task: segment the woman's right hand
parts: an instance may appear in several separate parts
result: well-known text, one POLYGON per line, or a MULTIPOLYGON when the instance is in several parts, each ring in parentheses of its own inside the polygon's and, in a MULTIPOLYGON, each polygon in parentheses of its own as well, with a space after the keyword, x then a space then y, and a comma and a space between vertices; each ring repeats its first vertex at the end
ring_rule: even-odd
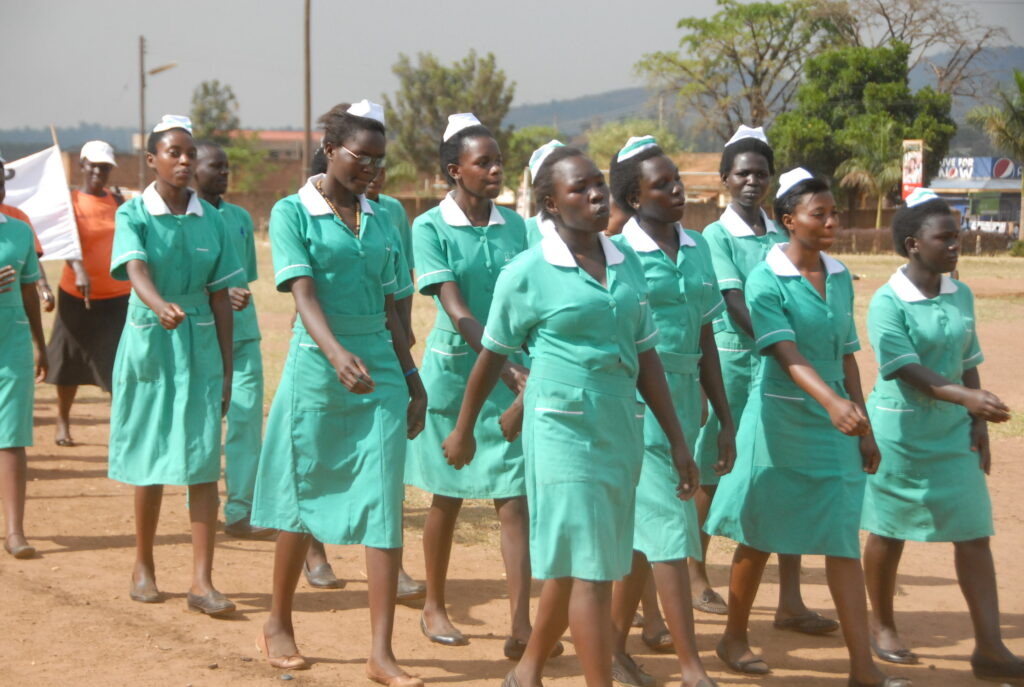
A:
POLYGON ((91 281, 85 269, 80 267, 74 270, 75 276, 75 284, 76 288, 82 295, 86 309, 90 309, 91 304, 90 297, 91 281))
POLYGON ((350 392, 361 395, 371 393, 375 387, 372 377, 360 358, 347 351, 342 351, 332 363, 336 372, 338 381, 342 383, 350 392))
POLYGON ((519 394, 525 387, 529 374, 529 370, 523 366, 510 362, 506 362, 502 368, 501 377, 502 380, 514 394, 519 394))
POLYGON ((475 454, 476 446, 476 442, 472 432, 462 433, 457 427, 447 438, 442 444, 442 450, 448 464, 458 470, 471 462, 475 454))
POLYGON ((17 279, 17 271, 10 265, 6 265, 0 268, 0 293, 4 293, 12 290, 12 285, 17 279))
POLYGON ((962 404, 973 417, 997 423, 1005 422, 1010 419, 1009 408, 995 395, 982 389, 966 389, 966 397, 962 404))
POLYGON ((186 315, 182 308, 175 303, 165 302, 156 312, 160 322, 161 326, 168 330, 175 330, 184 320, 186 315))
POLYGON ((506 441, 513 442, 520 434, 522 430, 524 411, 523 397, 520 393, 513 402, 501 415, 499 419, 499 425, 506 441))
POLYGON ((870 425, 868 419, 859 405, 848 399, 837 397, 827 408, 832 424, 841 432, 849 436, 862 436, 870 431, 870 425))

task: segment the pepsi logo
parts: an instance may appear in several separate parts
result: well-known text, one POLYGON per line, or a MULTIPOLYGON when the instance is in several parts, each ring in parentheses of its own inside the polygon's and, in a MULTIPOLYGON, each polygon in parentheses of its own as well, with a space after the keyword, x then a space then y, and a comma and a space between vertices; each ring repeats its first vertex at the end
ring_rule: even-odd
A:
POLYGON ((993 178, 1011 178, 1015 176, 1016 167, 1012 160, 1004 157, 996 160, 993 166, 992 174, 993 178))

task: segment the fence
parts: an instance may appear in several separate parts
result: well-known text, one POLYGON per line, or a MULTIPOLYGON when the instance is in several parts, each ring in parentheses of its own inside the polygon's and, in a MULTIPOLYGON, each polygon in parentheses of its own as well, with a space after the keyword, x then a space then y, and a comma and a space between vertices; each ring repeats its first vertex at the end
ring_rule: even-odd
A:
MULTIPOLYGON (((834 253, 886 254, 894 252, 891 229, 885 229, 851 229, 841 230, 829 252, 834 253)), ((1014 240, 1010 235, 973 231, 962 231, 961 236, 961 254, 966 255, 1001 255, 1007 252, 1014 240)))

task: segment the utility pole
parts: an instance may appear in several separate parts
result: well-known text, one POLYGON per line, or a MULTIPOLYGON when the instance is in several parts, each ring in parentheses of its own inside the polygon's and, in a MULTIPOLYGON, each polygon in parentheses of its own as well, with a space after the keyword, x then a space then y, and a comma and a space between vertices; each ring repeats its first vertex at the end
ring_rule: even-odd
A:
POLYGON ((304 0, 304 130, 305 134, 302 152, 302 162, 303 176, 300 183, 310 176, 311 160, 311 142, 312 138, 311 125, 311 71, 310 28, 311 0, 304 0))
POLYGON ((143 189, 145 184, 145 147, 146 143, 145 100, 145 68, 144 64, 145 46, 145 38, 141 34, 139 37, 139 140, 138 163, 138 186, 140 193, 143 189))

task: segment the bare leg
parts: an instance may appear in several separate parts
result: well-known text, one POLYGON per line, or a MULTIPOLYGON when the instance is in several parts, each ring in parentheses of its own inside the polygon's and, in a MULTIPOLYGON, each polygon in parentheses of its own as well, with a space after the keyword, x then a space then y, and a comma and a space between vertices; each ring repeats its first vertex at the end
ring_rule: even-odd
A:
POLYGON ((664 632, 668 630, 661 612, 658 601, 658 594, 655 583, 654 575, 649 575, 641 597, 641 604, 643 619, 642 636, 651 639, 655 639, 664 632))
POLYGON ((569 605, 574 580, 571 578, 545 579, 541 593, 534 625, 524 653, 514 671, 521 687, 538 687, 541 683, 543 668, 549 656, 569 624, 569 605))
POLYGON ((880 649, 888 651, 896 651, 907 648, 899 637, 894 615, 894 601, 898 568, 904 548, 904 540, 880 536, 872 533, 868 535, 864 550, 863 561, 867 593, 871 603, 871 622, 875 642, 880 649))
POLYGON ((70 424, 70 412, 78 390, 78 386, 57 385, 56 389, 57 393, 58 404, 56 422, 56 435, 55 439, 58 443, 71 441, 70 424))
POLYGON ((997 585, 989 538, 984 538, 954 543, 955 563, 958 581, 968 605, 974 629, 976 641, 974 656, 998 664, 1014 664, 1020 661, 1004 644, 1001 635, 997 585))
POLYGON ((680 664, 681 676, 684 687, 689 687, 708 677, 700 658, 696 644, 690 582, 688 575, 688 567, 685 560, 670 561, 653 563, 653 569, 656 586, 664 608, 665 616, 673 638, 680 664))
POLYGON ((529 523, 527 503, 525 497, 518 497, 507 499, 495 499, 494 504, 501 526, 501 545, 509 591, 511 628, 510 635, 522 641, 528 641, 531 632, 530 617, 530 591, 531 571, 529 553, 529 523))
POLYGON ((701 485, 694 495, 694 501, 696 508, 701 540, 702 554, 701 561, 691 557, 687 561, 691 586, 692 596, 699 599, 705 590, 711 590, 712 587, 708 577, 705 563, 710 540, 710 536, 703 530, 714 495, 717 489, 717 485, 701 485))
POLYGON ((778 554, 780 587, 779 592, 779 600, 775 619, 781 619, 804 616, 810 612, 802 599, 800 582, 801 566, 801 555, 794 555, 778 554))
POLYGON ((870 649, 867 613, 867 600, 865 590, 863 573, 859 559, 830 556, 826 556, 826 574, 830 591, 836 606, 842 631, 848 650, 851 666, 851 676, 860 683, 871 685, 881 682, 885 676, 875 665, 870 649))
POLYGON ((310 543, 305 558, 306 565, 310 570, 314 570, 321 565, 329 562, 326 555, 326 551, 323 543, 310 536, 310 543))
POLYGON ((133 582, 140 585, 152 585, 155 589, 155 565, 153 551, 156 532, 162 503, 163 485, 135 486, 136 554, 133 575, 133 582))
POLYGON ((569 621, 572 637, 582 669, 586 686, 591 687, 611 687, 611 659, 613 644, 613 632, 611 620, 612 583, 573 579, 569 605, 569 621))
POLYGON ((448 568, 452 547, 454 529, 463 500, 434 494, 423 532, 423 541, 427 588, 422 617, 429 634, 452 637, 461 636, 448 617, 445 605, 445 590, 448 568))
POLYGON ((209 482, 200 484, 189 485, 189 502, 194 562, 194 569, 191 593, 201 596, 205 596, 215 591, 212 581, 212 574, 218 505, 217 482, 209 482))
POLYGON ((749 646, 748 627, 750 614, 769 554, 741 544, 736 549, 731 569, 728 604, 728 616, 725 630, 720 646, 729 661, 747 661, 755 656, 749 646))
POLYGON ((632 620, 649 579, 650 564, 644 554, 634 549, 632 556, 632 566, 630 572, 613 586, 611 619, 614 630, 613 639, 613 652, 626 654, 626 643, 631 628, 632 620))
POLYGON ((27 545, 24 533, 24 516, 26 500, 27 465, 26 451, 24 447, 0 449, 0 498, 2 498, 4 509, 6 544, 13 548, 27 545))
POLYGON ((275 657, 299 654, 292 622, 292 606, 296 588, 311 536, 303 533, 280 531, 276 540, 273 575, 273 586, 270 615, 262 630, 266 638, 269 655, 275 657))
POLYGON ((398 570, 401 564, 402 548, 384 549, 365 547, 367 569, 372 641, 370 658, 367 663, 368 674, 380 677, 390 677, 407 675, 397 663, 392 648, 398 570))

